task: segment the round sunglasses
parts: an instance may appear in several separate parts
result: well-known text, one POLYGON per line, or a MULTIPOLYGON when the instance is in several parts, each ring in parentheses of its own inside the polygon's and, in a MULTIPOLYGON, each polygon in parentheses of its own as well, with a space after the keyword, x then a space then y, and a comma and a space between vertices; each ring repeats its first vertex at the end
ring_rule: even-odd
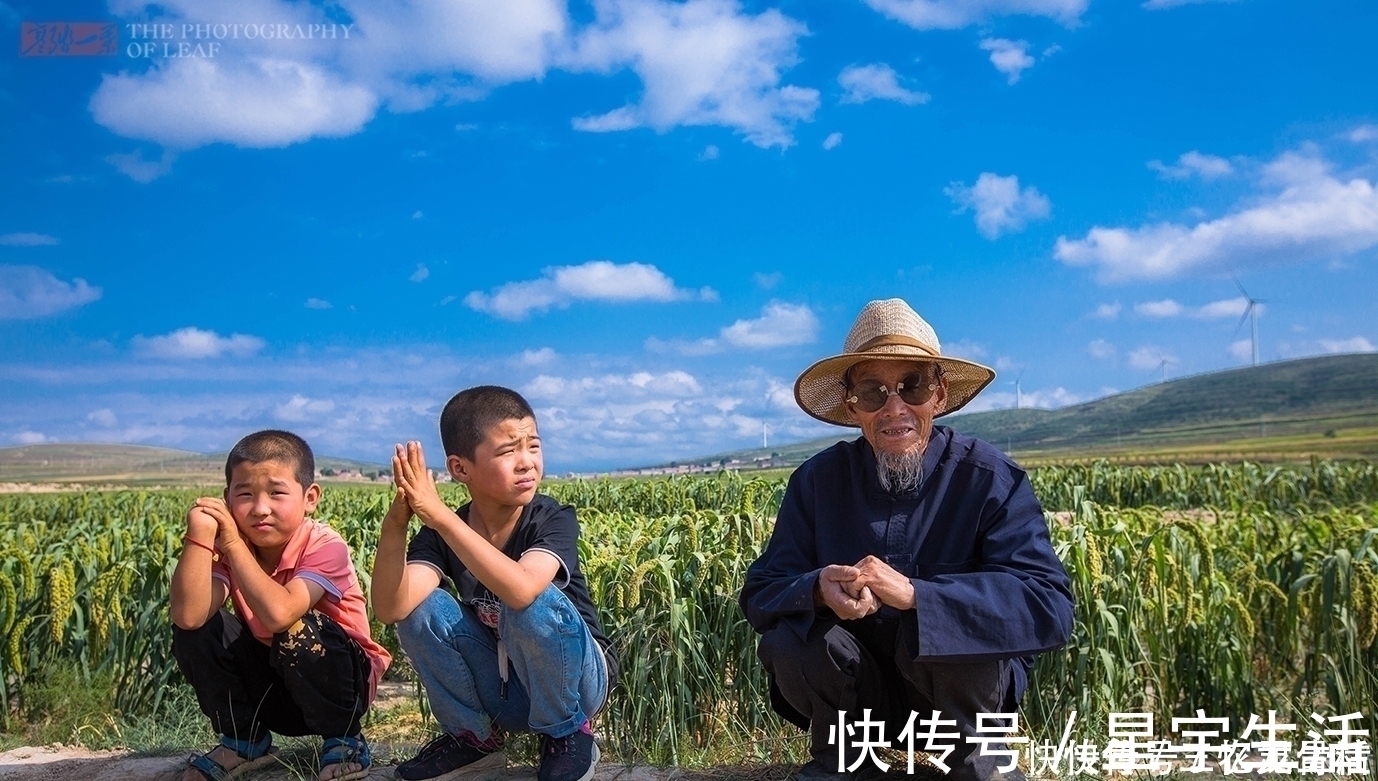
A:
POLYGON ((918 406, 927 402, 939 386, 937 381, 924 372, 915 372, 901 378, 893 391, 878 380, 863 380, 851 386, 851 395, 844 400, 863 412, 870 413, 878 411, 887 403, 890 396, 898 395, 904 403, 913 406, 918 406))

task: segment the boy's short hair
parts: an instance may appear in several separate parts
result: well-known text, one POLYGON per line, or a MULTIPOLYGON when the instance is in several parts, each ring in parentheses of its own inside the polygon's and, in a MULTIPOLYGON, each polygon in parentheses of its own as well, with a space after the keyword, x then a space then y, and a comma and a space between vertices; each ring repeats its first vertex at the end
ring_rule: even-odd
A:
POLYGON ((485 439, 490 428, 497 423, 511 419, 535 418, 534 410, 518 392, 499 386, 485 385, 466 389, 453 396, 445 406, 440 417, 440 435, 446 455, 473 459, 477 446, 485 439))
POLYGON ((239 440, 229 452, 225 465, 226 485, 230 485, 234 468, 244 463, 256 464, 271 461, 279 461, 293 465, 294 477, 304 489, 315 482, 315 465, 312 450, 303 438, 290 432, 281 430, 263 430, 251 434, 239 440))

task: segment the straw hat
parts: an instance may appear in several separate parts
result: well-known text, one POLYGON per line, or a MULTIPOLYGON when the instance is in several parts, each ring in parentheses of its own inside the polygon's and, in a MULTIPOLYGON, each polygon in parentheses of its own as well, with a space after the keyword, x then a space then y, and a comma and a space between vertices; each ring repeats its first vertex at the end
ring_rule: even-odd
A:
POLYGON ((849 418, 844 402, 843 374, 854 365, 869 360, 919 361, 936 363, 941 366, 948 383, 947 405, 936 417, 952 413, 964 406, 995 378, 995 372, 990 368, 962 359, 942 356, 939 341, 932 327, 925 321, 902 299, 895 298, 870 302, 862 310, 845 340, 842 353, 816 362, 801 374, 795 384, 795 400, 806 413, 825 422, 846 426, 857 426, 849 418))

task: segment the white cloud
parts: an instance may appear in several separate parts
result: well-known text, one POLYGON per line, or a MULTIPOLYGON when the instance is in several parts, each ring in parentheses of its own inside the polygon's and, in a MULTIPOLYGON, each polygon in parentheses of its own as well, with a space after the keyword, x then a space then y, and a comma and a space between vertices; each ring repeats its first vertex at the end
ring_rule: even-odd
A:
POLYGON ((982 22, 998 16, 1013 15, 1029 15, 1049 17, 1067 26, 1075 26, 1087 5, 1087 0, 866 0, 867 5, 887 16, 919 30, 940 29, 957 29, 982 22))
POLYGON ((1247 362, 1252 360, 1252 340, 1247 338, 1233 341, 1229 347, 1229 354, 1235 359, 1242 362, 1247 362))
POLYGON ((89 285, 84 279, 76 278, 71 283, 62 281, 46 270, 32 266, 0 265, 0 320, 13 319, 29 319, 47 316, 87 304, 100 298, 102 293, 101 288, 89 285))
POLYGON ((1366 124, 1355 128, 1347 134, 1347 138, 1354 143, 1362 143, 1374 141, 1378 141, 1378 125, 1366 124))
POLYGON ((524 350, 519 357, 519 364, 526 366, 542 366, 550 364, 556 359, 557 355, 556 351, 549 347, 544 347, 534 350, 524 350))
POLYGON ((720 154, 719 148, 715 145, 710 144, 705 147, 698 157, 698 160, 705 161, 715 160, 719 158, 720 154))
POLYGON ((967 340, 959 340, 957 341, 947 342, 942 350, 943 354, 970 360, 979 360, 985 358, 988 354, 987 349, 981 344, 967 340))
POLYGON ((1209 2, 1234 2, 1237 0, 1147 0, 1142 5, 1145 9, 1154 10, 1160 10, 1173 8, 1185 5, 1206 3, 1209 2))
POLYGON ((165 335, 149 337, 137 335, 130 341, 136 352, 145 357, 174 360, 181 359, 199 359, 212 358, 228 355, 236 357, 248 357, 263 348, 266 343, 260 337, 235 333, 228 337, 223 337, 214 332, 187 326, 165 335))
POLYGON ((95 121, 121 136, 151 141, 173 149, 190 149, 221 141, 243 147, 282 147, 318 136, 339 137, 357 133, 375 114, 380 99, 373 91, 315 63, 281 57, 180 58, 167 60, 141 73, 106 74, 89 103, 95 121))
POLYGON ((1129 356, 1129 364, 1132 368, 1140 370, 1158 370, 1165 365, 1172 365, 1177 363, 1177 357, 1170 352, 1160 347, 1150 345, 1139 348, 1130 352, 1129 356))
POLYGON ((1091 314, 1092 318, 1105 320, 1114 320, 1118 318, 1122 307, 1118 301, 1113 303, 1101 303, 1091 314))
POLYGON ((597 377, 565 378, 543 374, 536 377, 523 388, 523 393, 530 399, 572 404, 626 397, 631 401, 650 399, 658 397, 673 399, 695 397, 703 394, 703 388, 691 374, 680 370, 672 370, 658 374, 645 371, 639 371, 624 375, 605 375, 597 377))
POLYGON ((51 439, 42 433, 29 430, 24 430, 15 434, 12 438, 17 444, 22 445, 43 444, 57 439, 51 439))
MULTIPOLYGON (((1240 296, 1235 298, 1220 300, 1204 305, 1193 312, 1191 316, 1201 319, 1218 319, 1239 317, 1244 313, 1248 305, 1248 300, 1240 296)), ((1261 314, 1264 310, 1264 305, 1255 303, 1255 309, 1261 314)))
POLYGON ((838 83, 847 91, 839 101, 844 104, 859 104, 874 100, 890 100, 906 105, 917 105, 927 103, 931 97, 928 93, 909 90, 900 85, 898 75, 892 67, 883 63, 865 65, 855 65, 844 68, 838 76, 838 83))
POLYGON ((765 306, 760 317, 752 319, 741 319, 721 330, 720 339, 734 347, 756 350, 811 343, 816 340, 820 322, 807 305, 774 302, 765 306))
POLYGON ((1214 270, 1335 259, 1378 246, 1378 192, 1372 182, 1357 175, 1345 182, 1332 174, 1329 163, 1307 150, 1285 153, 1264 168, 1260 180, 1261 188, 1276 188, 1277 192, 1264 192, 1227 215, 1191 226, 1167 222, 1148 224, 1135 228, 1095 226, 1081 239, 1058 238, 1055 257, 1072 266, 1093 266, 1102 282, 1161 279, 1214 270))
POLYGON ((1007 231, 1018 232, 1031 220, 1045 219, 1050 215, 1051 205, 1048 199, 1032 186, 1020 189, 1017 175, 1002 177, 990 172, 981 173, 975 184, 969 187, 960 182, 953 182, 944 191, 960 207, 959 211, 974 210, 978 230, 988 239, 995 239, 1007 231))
POLYGON ((0 245, 13 246, 25 246, 29 247, 58 245, 59 240, 49 235, 29 232, 19 232, 0 235, 0 245))
POLYGON ((675 353, 686 356, 695 357, 719 353, 724 349, 718 339, 712 338, 703 338, 695 340, 674 339, 664 340, 651 336, 646 339, 643 345, 647 351, 664 354, 675 353))
POLYGON ((118 418, 111 408, 102 408, 93 411, 86 416, 88 420, 100 426, 108 428, 118 425, 118 418))
POLYGON ((332 308, 333 305, 327 300, 312 297, 307 299, 306 300, 304 306, 309 309, 320 310, 324 310, 332 308))
POLYGON ((1005 74, 1010 85, 1017 83, 1020 79, 1022 72, 1035 64, 1035 59, 1027 53, 1028 41, 1016 41, 1000 38, 985 38, 980 41, 980 48, 989 52, 989 59, 997 70, 1005 74))
POLYGON ((826 137, 822 143, 822 149, 830 151, 838 146, 842 143, 843 135, 839 132, 833 132, 826 137))
POLYGON ((610 73, 629 67, 641 78, 644 88, 640 101, 599 115, 578 118, 573 121, 575 129, 593 132, 611 132, 646 126, 661 132, 679 125, 718 125, 733 128, 756 146, 787 148, 794 143, 792 128, 797 122, 811 120, 819 104, 818 90, 781 84, 781 72, 798 62, 798 39, 808 32, 803 24, 772 8, 754 16, 743 11, 737 0, 594 0, 596 22, 574 36, 568 67, 610 73))
POLYGON ((768 290, 777 286, 783 278, 783 274, 779 272, 763 273, 758 272, 753 275, 753 280, 758 287, 768 290))
POLYGON ((562 266, 545 268, 541 279, 508 283, 487 294, 479 291, 470 292, 463 300, 470 308, 509 320, 523 320, 533 311, 543 311, 553 306, 565 307, 573 300, 588 300, 614 302, 648 301, 663 302, 691 299, 716 300, 716 293, 707 287, 696 292, 677 288, 673 280, 653 265, 638 263, 616 264, 609 261, 591 261, 577 266, 562 266))
POLYGON ((1134 311, 1142 316, 1154 318, 1165 318, 1176 317, 1182 313, 1183 308, 1177 301, 1170 299, 1135 304, 1134 311))
POLYGON ((304 422, 331 412, 336 408, 334 402, 329 400, 313 399, 296 393, 287 402, 276 407, 273 415, 279 420, 289 422, 304 422))
POLYGON ((1346 353, 1371 353, 1378 350, 1370 340, 1362 336, 1357 336, 1346 339, 1337 340, 1321 339, 1319 343, 1324 351, 1331 354, 1346 353))
MULTIPOLYGON (((1072 392, 1063 387, 1059 386, 1051 389, 1021 390, 1018 400, 1022 408, 1056 409, 1089 400, 1091 396, 1072 392)), ((1012 391, 999 391, 987 390, 978 395, 973 401, 962 409, 962 415, 998 409, 1008 409, 1016 406, 1016 394, 1012 391)))
POLYGON ((417 210, 410 216, 414 220, 418 220, 424 218, 424 214, 421 210, 417 210))
POLYGON ((1201 153, 1194 150, 1181 155, 1175 165, 1166 165, 1158 160, 1151 160, 1146 164, 1149 168, 1159 173, 1162 178, 1176 180, 1185 179, 1194 175, 1209 180, 1234 174, 1234 166, 1227 160, 1220 157, 1201 153))
POLYGON ((1087 352, 1090 356, 1099 360, 1106 360, 1113 361, 1117 355, 1117 349, 1115 345, 1103 339, 1097 339, 1090 342, 1087 347, 1087 352))
POLYGON ((172 149, 164 149, 159 160, 155 161, 144 160, 141 149, 125 154, 111 154, 104 159, 123 174, 140 183, 147 184, 170 172, 177 155, 172 149))
POLYGON ((430 273, 429 269, 423 264, 417 264, 416 268, 408 278, 410 282, 418 283, 424 281, 429 277, 430 273))

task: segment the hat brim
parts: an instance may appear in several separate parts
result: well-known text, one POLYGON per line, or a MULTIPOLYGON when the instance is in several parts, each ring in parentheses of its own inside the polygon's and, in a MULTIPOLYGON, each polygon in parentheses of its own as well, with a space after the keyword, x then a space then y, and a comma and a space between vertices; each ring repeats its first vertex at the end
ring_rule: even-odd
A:
POLYGON ((859 427, 849 416, 845 405, 843 378, 848 369, 859 363, 872 360, 935 363, 942 367, 947 384, 947 402, 945 408, 933 417, 940 417, 958 411, 995 379, 996 372, 988 367, 958 358, 935 356, 910 349, 881 347, 877 350, 860 353, 845 353, 820 360, 806 369, 796 381, 794 388, 796 403, 809 415, 824 422, 847 427, 859 427))

